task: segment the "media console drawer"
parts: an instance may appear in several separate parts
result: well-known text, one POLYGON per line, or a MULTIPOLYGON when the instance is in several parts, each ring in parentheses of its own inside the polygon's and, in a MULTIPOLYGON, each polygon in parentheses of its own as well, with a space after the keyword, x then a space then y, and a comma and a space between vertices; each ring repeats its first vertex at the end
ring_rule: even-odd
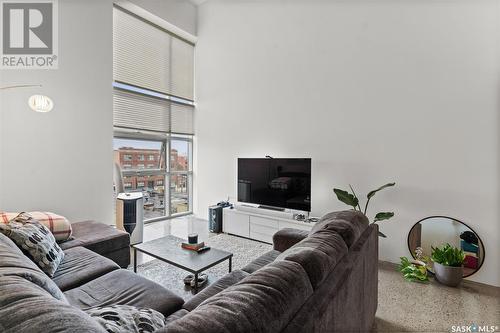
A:
POLYGON ((257 232, 262 234, 266 234, 271 236, 278 231, 278 228, 276 227, 261 225, 250 222, 250 232, 257 232))
POLYGON ((302 230, 309 231, 311 230, 314 224, 305 225, 307 224, 290 223, 285 221, 279 221, 279 229, 289 228, 293 228, 302 230))
POLYGON ((264 242, 272 244, 273 243, 273 239, 272 235, 260 233, 258 232, 252 232, 251 230, 250 234, 250 238, 253 239, 264 242))
POLYGON ((223 232, 241 236, 246 237, 250 237, 249 222, 249 216, 245 214, 238 213, 233 211, 228 211, 224 210, 223 227, 223 232))
POLYGON ((275 228, 277 232, 278 226, 278 221, 274 219, 270 218, 266 218, 255 216, 250 215, 250 222, 251 224, 260 225, 267 227, 275 228))

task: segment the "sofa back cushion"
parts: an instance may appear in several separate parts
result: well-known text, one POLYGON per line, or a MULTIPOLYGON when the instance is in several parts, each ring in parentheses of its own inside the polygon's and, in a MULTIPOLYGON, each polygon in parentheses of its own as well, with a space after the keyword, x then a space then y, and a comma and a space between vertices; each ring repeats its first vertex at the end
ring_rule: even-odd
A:
POLYGON ((0 233, 0 277, 9 276, 15 276, 23 278, 27 284, 32 283, 43 289, 54 298, 66 302, 66 298, 62 292, 57 286, 36 264, 23 254, 13 241, 6 236, 0 233))
POLYGON ((310 281, 313 288, 315 290, 318 286, 335 267, 340 260, 347 254, 348 248, 342 237, 334 231, 327 229, 322 229, 301 241, 279 255, 275 261, 284 260, 292 261, 301 265, 308 275, 310 281))
POLYGON ((31 283, 22 277, 13 275, 9 276, 0 276, 0 332, 22 332, 39 333, 56 332, 79 333, 105 333, 106 331, 92 318, 80 310, 54 298, 43 288, 33 283, 31 283))
POLYGON ((306 300, 312 295, 313 291, 307 275, 302 266, 294 262, 284 260, 279 262, 274 262, 259 270, 232 286, 206 300, 193 311, 179 319, 174 321, 158 332, 181 332, 190 333, 194 332, 215 333, 252 332, 280 332, 292 318, 306 300))
POLYGON ((346 211, 332 212, 325 215, 319 221, 311 230, 309 234, 311 235, 321 230, 331 230, 337 232, 344 240, 348 248, 350 248, 368 226, 369 222, 366 216, 360 212, 352 210, 348 210, 346 211))

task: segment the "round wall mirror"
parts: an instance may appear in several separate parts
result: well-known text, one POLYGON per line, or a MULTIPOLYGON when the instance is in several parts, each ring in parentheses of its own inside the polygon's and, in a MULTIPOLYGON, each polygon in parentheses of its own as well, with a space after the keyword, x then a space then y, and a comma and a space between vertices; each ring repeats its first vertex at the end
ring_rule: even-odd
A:
MULTIPOLYGON (((411 254, 415 259, 415 251, 417 247, 421 247, 423 251, 423 256, 431 257, 431 247, 439 247, 447 243, 464 251, 466 256, 463 266, 463 277, 467 277, 478 271, 483 264, 485 255, 484 246, 480 238, 474 230, 464 223, 454 218, 443 216, 431 216, 418 221, 411 229, 408 236, 408 244, 411 254)), ((433 272, 432 261, 428 263, 428 270, 433 272)))

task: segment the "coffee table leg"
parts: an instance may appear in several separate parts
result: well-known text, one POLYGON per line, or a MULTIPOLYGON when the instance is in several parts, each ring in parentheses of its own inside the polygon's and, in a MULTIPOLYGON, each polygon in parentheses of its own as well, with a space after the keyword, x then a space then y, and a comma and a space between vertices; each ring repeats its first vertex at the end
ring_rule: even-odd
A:
POLYGON ((231 273, 232 269, 232 257, 229 257, 229 273, 231 273))
POLYGON ((198 289, 198 273, 195 273, 194 276, 194 288, 195 294, 197 293, 198 289))
POLYGON ((134 272, 137 273, 137 251, 134 247, 133 252, 134 269, 134 272))

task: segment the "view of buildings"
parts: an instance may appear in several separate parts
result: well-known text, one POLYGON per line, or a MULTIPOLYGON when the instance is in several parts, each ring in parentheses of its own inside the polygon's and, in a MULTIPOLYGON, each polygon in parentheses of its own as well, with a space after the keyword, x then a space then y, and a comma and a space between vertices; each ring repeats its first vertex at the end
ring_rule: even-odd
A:
POLYGON ((182 213, 189 210, 188 186, 188 176, 186 172, 189 170, 189 161, 187 145, 185 150, 182 145, 183 141, 176 145, 181 149, 175 149, 173 143, 170 152, 170 182, 168 181, 165 169, 165 159, 162 153, 163 148, 161 142, 146 142, 135 140, 125 140, 120 139, 115 141, 114 156, 114 162, 118 164, 121 168, 123 177, 123 184, 125 192, 142 192, 144 196, 144 216, 145 220, 160 217, 167 215, 165 210, 168 206, 168 193, 166 189, 167 184, 170 183, 170 195, 171 201, 170 210, 170 214, 182 213))

